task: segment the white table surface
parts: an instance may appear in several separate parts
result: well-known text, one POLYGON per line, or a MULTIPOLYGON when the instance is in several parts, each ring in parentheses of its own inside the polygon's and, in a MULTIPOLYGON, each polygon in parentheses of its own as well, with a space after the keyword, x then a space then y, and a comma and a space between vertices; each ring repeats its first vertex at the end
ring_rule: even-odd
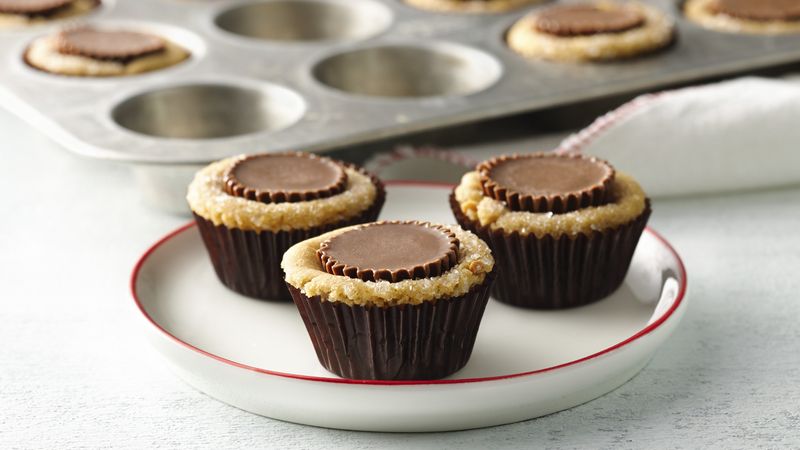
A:
POLYGON ((149 244, 188 219, 151 212, 140 204, 131 175, 124 167, 74 157, 6 112, 0 112, 0 193, 0 448, 142 448, 160 446, 171 448, 464 448, 577 447, 610 448, 767 448, 800 446, 800 192, 797 188, 754 193, 656 202, 651 224, 674 244, 687 262, 690 284, 690 308, 677 332, 643 372, 621 388, 588 404, 543 418, 507 426, 453 433, 409 435, 360 433, 316 428, 270 420, 224 405, 196 391, 174 377, 142 337, 128 289, 128 277, 133 264, 149 244))

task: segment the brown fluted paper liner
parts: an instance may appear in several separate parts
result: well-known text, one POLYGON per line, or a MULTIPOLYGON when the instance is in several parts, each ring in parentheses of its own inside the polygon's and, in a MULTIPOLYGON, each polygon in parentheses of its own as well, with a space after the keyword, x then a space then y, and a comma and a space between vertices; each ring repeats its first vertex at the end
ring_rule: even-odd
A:
POLYGON ((601 299, 611 294, 622 284, 631 262, 636 246, 649 218, 651 211, 649 199, 642 214, 629 223, 611 230, 573 237, 563 236, 556 238, 549 236, 538 238, 533 234, 525 236, 515 232, 508 234, 501 230, 493 230, 467 217, 461 210, 455 196, 451 193, 450 206, 458 223, 464 228, 474 233, 489 244, 498 265, 498 278, 492 293, 495 298, 505 303, 527 308, 540 309, 557 309, 581 306, 601 299))
POLYGON ((274 232, 270 231, 247 231, 222 225, 218 226, 194 213, 194 217, 216 273, 221 282, 232 290, 246 296, 259 299, 290 301, 291 297, 284 281, 284 274, 280 266, 283 255, 294 244, 338 228, 375 221, 380 213, 385 200, 385 190, 383 184, 375 180, 377 194, 373 205, 363 212, 353 218, 335 223, 313 228, 274 232))
POLYGON ((318 296, 310 298, 289 284, 289 290, 304 322, 320 362, 329 371, 344 378, 364 380, 427 380, 443 378, 461 369, 469 360, 494 279, 494 271, 479 285, 475 286, 464 296, 424 302, 418 305, 374 306, 351 306, 344 303, 324 301, 318 296))

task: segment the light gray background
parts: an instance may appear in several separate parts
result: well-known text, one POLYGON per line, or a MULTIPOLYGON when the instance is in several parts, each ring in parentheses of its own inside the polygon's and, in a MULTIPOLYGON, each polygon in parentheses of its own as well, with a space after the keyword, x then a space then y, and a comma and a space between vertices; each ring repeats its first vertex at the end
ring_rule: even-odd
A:
POLYGON ((174 377, 142 337, 128 289, 129 272, 140 254, 153 242, 188 219, 151 212, 142 205, 126 167, 73 157, 9 114, 0 111, 0 431, 0 448, 156 447, 189 448, 453 448, 585 447, 604 448, 763 448, 800 447, 800 188, 656 202, 651 224, 676 246, 687 262, 690 284, 690 305, 683 324, 643 372, 623 387, 586 405, 539 419, 495 428, 440 434, 373 434, 313 428, 259 417, 222 404, 196 391, 174 377))

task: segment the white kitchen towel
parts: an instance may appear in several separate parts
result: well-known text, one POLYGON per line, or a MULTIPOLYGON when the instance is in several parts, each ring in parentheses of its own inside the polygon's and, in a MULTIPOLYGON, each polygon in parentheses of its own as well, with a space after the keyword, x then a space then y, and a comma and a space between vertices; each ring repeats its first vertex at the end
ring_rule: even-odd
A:
POLYGON ((617 168, 635 176, 651 196, 674 196, 765 188, 800 183, 800 84, 792 81, 747 77, 724 82, 641 96, 596 120, 593 124, 563 141, 558 150, 562 152, 577 151, 607 159, 617 168))

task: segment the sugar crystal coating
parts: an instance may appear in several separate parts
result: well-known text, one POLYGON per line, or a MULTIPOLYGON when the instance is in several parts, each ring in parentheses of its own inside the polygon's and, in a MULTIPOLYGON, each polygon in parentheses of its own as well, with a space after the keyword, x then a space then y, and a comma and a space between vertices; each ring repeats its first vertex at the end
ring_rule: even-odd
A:
POLYGON ((684 4, 684 12, 687 18, 705 27, 719 31, 735 33, 760 34, 775 34, 800 33, 800 20, 753 20, 716 13, 713 7, 716 0, 687 0, 684 4))
POLYGON ((458 264, 439 276, 429 278, 404 280, 399 282, 379 281, 368 281, 327 273, 317 257, 317 250, 323 242, 354 227, 339 229, 299 243, 289 249, 285 254, 281 265, 286 275, 286 281, 309 297, 319 296, 326 301, 341 302, 351 305, 367 305, 384 306, 404 304, 419 304, 423 302, 462 296, 475 286, 483 282, 485 278, 494 268, 494 260, 488 245, 475 235, 455 225, 447 225, 459 241, 458 264))
MULTIPOLYGON (((672 41, 674 33, 674 23, 670 17, 654 7, 634 2, 623 4, 628 8, 635 9, 645 17, 645 25, 618 33, 603 33, 581 36, 555 36, 536 30, 536 11, 521 19, 510 28, 507 39, 509 46, 517 52, 526 57, 578 62, 582 61, 609 60, 631 57, 664 47, 672 41)), ((609 4, 618 4, 615 2, 597 2, 598 5, 609 4)))
POLYGON ((517 232, 523 235, 533 234, 540 238, 549 235, 556 237, 566 234, 574 237, 579 233, 590 234, 594 231, 601 231, 614 228, 632 221, 644 211, 646 206, 646 195, 636 181, 628 175, 618 172, 611 186, 615 200, 605 205, 584 208, 564 214, 522 212, 509 210, 504 203, 484 195, 479 173, 472 170, 463 176, 461 182, 455 189, 455 197, 464 213, 472 220, 478 220, 482 226, 490 226, 492 230, 503 229, 506 233, 517 232))
POLYGON ((361 213, 373 204, 377 195, 377 189, 368 175, 356 169, 345 167, 348 177, 347 186, 344 192, 330 197, 305 202, 268 204, 231 195, 226 192, 224 186, 224 174, 242 155, 213 163, 198 172, 189 187, 187 198, 192 211, 217 225, 224 225, 228 227, 254 231, 267 230, 274 231, 311 228, 350 219, 361 213))

